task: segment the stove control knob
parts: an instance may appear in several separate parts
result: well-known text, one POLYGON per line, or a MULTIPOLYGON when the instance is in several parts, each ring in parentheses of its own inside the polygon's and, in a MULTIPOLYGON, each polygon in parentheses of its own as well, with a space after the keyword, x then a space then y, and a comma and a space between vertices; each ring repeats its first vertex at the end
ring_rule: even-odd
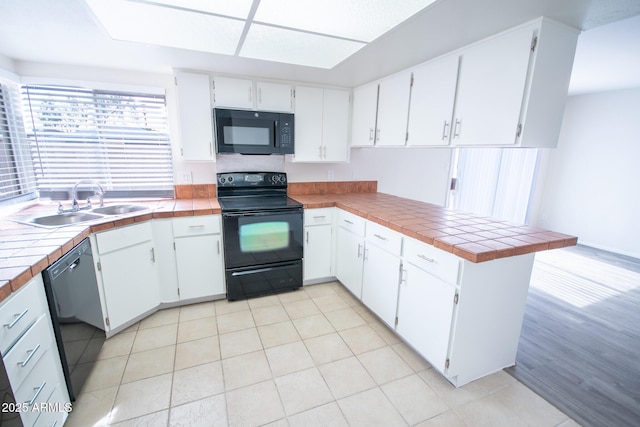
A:
POLYGON ((280 174, 280 182, 283 184, 287 183, 286 182, 286 175, 282 174, 281 176, 280 174))
POLYGON ((219 181, 222 185, 223 184, 226 182, 226 178, 223 176, 222 175, 219 179, 219 181))
POLYGON ((228 182, 231 183, 235 180, 234 179, 233 176, 229 176, 228 178, 228 182))

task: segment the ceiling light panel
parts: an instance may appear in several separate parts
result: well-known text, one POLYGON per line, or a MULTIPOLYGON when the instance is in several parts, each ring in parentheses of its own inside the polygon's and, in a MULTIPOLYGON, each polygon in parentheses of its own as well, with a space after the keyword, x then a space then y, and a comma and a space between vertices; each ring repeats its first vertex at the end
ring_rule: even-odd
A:
POLYGON ((123 0, 85 0, 111 37, 118 40, 128 41, 221 54, 233 55, 243 30, 244 21, 224 18, 206 14, 123 0))
POLYGON ((369 42, 383 34, 434 2, 436 0, 405 0, 401 1, 393 0, 262 0, 259 5, 255 16, 254 21, 340 37, 369 42))
POLYGON ((332 68, 339 63, 363 47, 364 43, 340 39, 285 29, 262 25, 254 23, 249 30, 239 56, 256 59, 322 68, 332 68))
MULTIPOLYGON (((145 3, 152 3, 186 9, 196 10, 204 12, 216 14, 243 19, 246 19, 248 15, 253 2, 253 0, 235 0, 231 1, 227 0, 149 0, 140 2, 145 3)), ((129 0, 135 2, 139 0, 129 0)))

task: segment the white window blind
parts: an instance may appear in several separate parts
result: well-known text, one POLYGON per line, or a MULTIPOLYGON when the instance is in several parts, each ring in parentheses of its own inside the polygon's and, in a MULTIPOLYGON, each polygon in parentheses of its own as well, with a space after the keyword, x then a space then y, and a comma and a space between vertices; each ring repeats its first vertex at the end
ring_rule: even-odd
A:
POLYGON ((27 134, 39 190, 42 196, 64 197, 78 180, 95 179, 102 184, 106 192, 105 197, 173 197, 173 178, 171 148, 168 131, 165 95, 110 91, 76 87, 68 87, 45 85, 27 85, 22 87, 22 100, 25 111, 27 134))
POLYGON ((538 155, 538 149, 516 148, 457 148, 454 152, 454 167, 453 178, 456 179, 455 187, 450 193, 448 207, 495 218, 520 223, 527 223, 530 198, 536 175, 538 155))
POLYGON ((26 137, 22 118, 19 92, 17 84, 7 81, 0 81, 0 204, 11 204, 33 199, 37 197, 35 177, 26 141, 26 137))

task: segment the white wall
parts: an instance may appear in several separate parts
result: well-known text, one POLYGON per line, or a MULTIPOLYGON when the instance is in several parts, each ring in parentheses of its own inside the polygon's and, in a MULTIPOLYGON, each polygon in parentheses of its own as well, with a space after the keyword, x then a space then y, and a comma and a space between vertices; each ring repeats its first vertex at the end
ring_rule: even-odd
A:
POLYGON ((329 172, 333 170, 333 180, 339 181, 348 180, 378 180, 378 191, 425 202, 441 205, 445 204, 448 185, 451 154, 451 149, 445 148, 377 148, 351 148, 350 164, 321 164, 287 163, 286 170, 291 181, 329 181, 329 172))
POLYGON ((568 97, 563 124, 557 149, 544 151, 537 196, 531 221, 540 227, 577 236, 580 243, 640 258, 640 115, 640 88, 568 97))

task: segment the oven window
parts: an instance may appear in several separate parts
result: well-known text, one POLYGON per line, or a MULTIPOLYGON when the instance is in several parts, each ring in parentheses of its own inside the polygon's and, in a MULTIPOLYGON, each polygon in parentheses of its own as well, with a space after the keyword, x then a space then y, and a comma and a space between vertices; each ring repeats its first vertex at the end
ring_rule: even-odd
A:
POLYGON ((282 221, 270 221, 268 222, 263 222, 239 225, 240 248, 242 253, 260 252, 287 248, 289 244, 290 227, 288 222, 282 221))
POLYGON ((266 127, 245 127, 235 125, 231 126, 223 126, 224 138, 224 143, 232 145, 254 145, 267 146, 271 144, 269 134, 270 136, 270 129, 266 127))

